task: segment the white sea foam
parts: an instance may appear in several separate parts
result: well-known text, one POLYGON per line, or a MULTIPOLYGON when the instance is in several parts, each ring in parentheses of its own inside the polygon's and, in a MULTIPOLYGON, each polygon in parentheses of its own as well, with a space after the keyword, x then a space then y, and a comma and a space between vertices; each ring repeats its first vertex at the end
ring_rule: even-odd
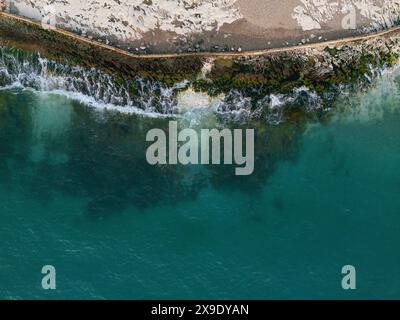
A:
POLYGON ((175 92, 185 87, 187 82, 178 83, 171 87, 165 86, 157 82, 149 82, 139 78, 133 79, 138 87, 139 95, 134 99, 130 96, 127 85, 118 85, 110 75, 98 71, 94 69, 89 70, 78 67, 71 67, 50 61, 34 54, 26 56, 18 52, 11 51, 0 47, 0 90, 21 89, 32 90, 46 94, 53 94, 62 95, 100 110, 106 110, 129 114, 138 114, 150 117, 167 117, 174 114, 176 104, 175 97, 175 92))
MULTIPOLYGON (((99 110, 112 111, 127 114, 137 114, 149 117, 183 117, 195 124, 202 121, 200 118, 217 116, 223 120, 244 123, 253 118, 264 118, 270 123, 278 124, 285 121, 283 114, 288 105, 295 104, 303 108, 306 113, 322 107, 322 103, 320 97, 305 87, 298 88, 287 94, 270 94, 264 97, 253 98, 259 95, 254 89, 250 91, 233 89, 225 94, 213 97, 204 92, 196 92, 190 87, 188 81, 179 82, 172 86, 168 86, 156 81, 149 81, 139 77, 134 78, 121 84, 110 75, 93 69, 88 70, 78 67, 73 67, 53 62, 34 54, 28 54, 0 47, 0 88, 20 88, 50 94, 62 95, 99 110), (133 86, 136 93, 131 94, 133 86)), ((206 75, 213 61, 206 61, 202 75, 206 75)))
POLYGON ((351 121, 366 122, 375 121, 382 118, 387 113, 400 111, 400 65, 386 70, 381 73, 381 74, 374 82, 372 87, 367 91, 363 90, 359 92, 348 94, 340 99, 337 104, 337 111, 334 118, 338 121, 351 121))

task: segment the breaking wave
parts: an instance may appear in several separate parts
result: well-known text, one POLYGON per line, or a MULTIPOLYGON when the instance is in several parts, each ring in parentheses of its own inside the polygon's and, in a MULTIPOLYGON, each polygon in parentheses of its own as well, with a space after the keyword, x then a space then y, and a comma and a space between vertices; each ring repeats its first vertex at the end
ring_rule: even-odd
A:
POLYGON ((169 107, 174 104, 173 92, 183 87, 186 83, 180 83, 168 88, 157 82, 151 83, 137 77, 120 85, 115 77, 95 69, 89 69, 62 64, 43 58, 38 54, 24 52, 14 49, 0 47, 0 89, 19 88, 63 95, 99 109, 113 110, 123 113, 134 113, 152 116, 164 116, 173 113, 174 109, 169 107), (137 95, 133 97, 130 91, 134 85, 137 95))
POLYGON ((400 66, 395 66, 395 67, 382 70, 375 81, 373 86, 365 90, 358 91, 348 95, 343 95, 337 100, 336 109, 334 120, 341 121, 353 121, 366 122, 375 121, 382 118, 385 114, 389 113, 398 112, 400 109, 400 104, 398 103, 400 99, 400 66))
POLYGON ((102 110, 108 110, 131 114, 138 114, 151 117, 177 117, 194 115, 198 109, 215 113, 223 121, 245 122, 253 118, 263 118, 269 123, 278 124, 285 121, 284 111, 290 108, 301 106, 303 112, 308 112, 325 109, 319 96, 305 87, 298 88, 287 94, 274 94, 260 95, 256 88, 252 91, 232 90, 224 95, 220 95, 217 99, 212 98, 205 93, 194 94, 189 82, 185 81, 169 86, 157 81, 149 81, 139 77, 122 81, 115 76, 94 69, 88 69, 59 63, 43 58, 38 54, 0 46, 0 88, 19 88, 41 92, 63 95, 92 107, 102 110), (192 104, 195 108, 187 108, 192 104), (182 98, 186 100, 182 104, 182 98))
POLYGON ((220 114, 236 122, 245 121, 252 118, 262 118, 271 124, 279 124, 285 121, 285 111, 292 108, 300 108, 306 113, 318 110, 327 110, 321 98, 315 92, 311 91, 306 87, 295 88, 290 94, 277 94, 271 93, 259 98, 254 99, 251 95, 242 92, 238 90, 233 90, 225 97, 224 102, 217 111, 220 114))

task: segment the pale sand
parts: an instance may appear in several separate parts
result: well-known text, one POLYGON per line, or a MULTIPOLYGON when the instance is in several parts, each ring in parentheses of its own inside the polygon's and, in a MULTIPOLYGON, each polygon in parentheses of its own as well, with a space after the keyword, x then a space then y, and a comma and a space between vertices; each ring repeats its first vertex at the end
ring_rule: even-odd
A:
MULTIPOLYGON (((101 48, 115 52, 119 55, 136 59, 157 59, 161 58, 165 59, 183 57, 203 57, 211 60, 205 62, 202 73, 207 73, 210 69, 212 65, 212 60, 219 57, 224 58, 253 57, 279 53, 290 53, 299 52, 310 49, 322 49, 328 47, 337 47, 345 45, 353 44, 360 41, 366 41, 373 39, 389 36, 394 36, 400 32, 400 25, 381 31, 367 34, 342 38, 333 40, 281 48, 272 48, 260 50, 255 50, 236 52, 202 52, 180 53, 165 53, 143 54, 134 54, 130 52, 92 40, 86 38, 65 30, 56 28, 51 31, 79 41, 101 48)), ((34 20, 18 16, 4 12, 0 12, 0 19, 3 18, 19 21, 23 23, 30 24, 41 27, 40 23, 34 20)), ((7 38, 6 43, 15 43, 16 47, 28 50, 32 49, 32 43, 27 43, 15 42, 7 38)))
POLYGON ((42 0, 6 0, 7 11, 23 16, 55 24, 60 28, 83 34, 128 50, 135 53, 146 52, 165 52, 218 51, 225 50, 233 51, 256 50, 277 47, 283 47, 334 39, 377 30, 394 25, 400 15, 400 0, 184 0, 119 0, 119 2, 102 0, 42 0), (342 25, 343 18, 350 12, 349 4, 354 10, 357 28, 353 30, 345 30, 342 25))

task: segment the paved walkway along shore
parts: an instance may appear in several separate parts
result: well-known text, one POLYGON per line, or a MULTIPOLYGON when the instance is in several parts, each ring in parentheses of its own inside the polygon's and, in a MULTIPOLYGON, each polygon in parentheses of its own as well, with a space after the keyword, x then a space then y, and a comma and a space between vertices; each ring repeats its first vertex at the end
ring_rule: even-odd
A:
MULTIPOLYGON (((208 58, 219 57, 223 58, 236 57, 261 56, 276 53, 292 52, 307 49, 318 48, 330 46, 338 46, 353 42, 362 41, 391 34, 400 30, 400 26, 396 26, 389 29, 364 35, 354 36, 333 40, 301 45, 276 48, 271 48, 262 50, 235 52, 198 52, 176 53, 154 54, 134 54, 122 49, 101 43, 62 29, 51 27, 51 31, 68 37, 80 41, 88 43, 91 45, 115 52, 124 56, 138 59, 151 59, 170 58, 195 56, 208 58)), ((15 20, 42 28, 42 24, 36 21, 26 18, 4 12, 0 12, 0 17, 4 17, 15 20)))

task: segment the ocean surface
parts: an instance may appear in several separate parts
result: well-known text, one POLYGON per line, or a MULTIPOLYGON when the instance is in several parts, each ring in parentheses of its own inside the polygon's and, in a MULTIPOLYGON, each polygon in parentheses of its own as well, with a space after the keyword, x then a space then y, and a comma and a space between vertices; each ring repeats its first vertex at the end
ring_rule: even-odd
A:
MULTIPOLYGON (((0 299, 257 299, 400 298, 400 164, 400 71, 391 69, 378 79, 371 88, 342 97, 324 121, 301 120, 273 124, 261 119, 251 120, 239 127, 256 128, 255 173, 247 177, 234 176, 233 166, 174 166, 152 167, 146 161, 146 133, 152 128, 167 128, 169 118, 132 113, 126 114, 97 108, 81 98, 49 90, 32 90, 19 86, 4 86, 0 91, 0 299), (344 265, 354 265, 357 271, 357 290, 343 291, 341 270, 344 265), (41 286, 43 265, 53 265, 57 272, 57 289, 46 291, 41 286)), ((208 108, 197 108, 178 118, 180 126, 210 127, 222 125, 208 108)), ((197 95, 184 96, 185 108, 199 104, 197 95)))

